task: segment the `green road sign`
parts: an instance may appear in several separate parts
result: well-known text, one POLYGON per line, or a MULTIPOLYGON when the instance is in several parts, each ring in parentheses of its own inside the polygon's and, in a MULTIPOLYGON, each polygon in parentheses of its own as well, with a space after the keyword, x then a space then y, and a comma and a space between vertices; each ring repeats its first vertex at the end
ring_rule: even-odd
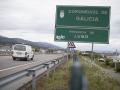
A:
POLYGON ((84 42, 90 42, 105 43, 109 43, 109 32, 106 28, 106 30, 103 30, 99 29, 101 30, 89 29, 79 29, 65 28, 56 28, 55 37, 53 38, 57 41, 68 41, 66 42, 71 41, 75 41, 79 42, 77 41, 84 42))
POLYGON ((109 19, 110 21, 109 17, 110 19, 110 7, 105 7, 89 6, 57 6, 56 9, 57 7, 56 11, 57 9, 56 14, 56 27, 73 27, 88 28, 109 28, 110 26, 109 19))
POLYGON ((72 41, 83 42, 105 43, 109 43, 109 37, 110 21, 110 7, 88 6, 65 6, 61 5, 63 6, 57 6, 56 9, 56 15, 55 30, 55 34, 54 39, 57 41, 64 41, 68 42, 72 41))

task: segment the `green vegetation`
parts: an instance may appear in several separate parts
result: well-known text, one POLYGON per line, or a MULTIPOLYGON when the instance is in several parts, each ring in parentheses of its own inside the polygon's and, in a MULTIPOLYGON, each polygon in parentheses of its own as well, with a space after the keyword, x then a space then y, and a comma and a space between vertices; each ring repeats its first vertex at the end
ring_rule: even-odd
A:
POLYGON ((108 59, 105 60, 105 62, 100 61, 99 62, 97 58, 94 58, 96 64, 100 65, 102 67, 107 69, 111 69, 114 68, 114 62, 113 64, 112 60, 108 59))
POLYGON ((102 58, 104 57, 99 54, 96 54, 95 52, 94 57, 95 58, 99 59, 97 58, 102 58))
POLYGON ((70 73, 68 68, 69 66, 67 65, 71 65, 71 62, 70 61, 64 65, 62 65, 58 68, 57 68, 56 72, 54 72, 50 73, 50 76, 49 77, 45 76, 39 79, 41 80, 38 81, 37 90, 69 90, 69 86, 68 85, 70 78, 70 73))
MULTIPOLYGON (((96 66, 92 65, 92 63, 88 57, 87 58, 85 61, 85 57, 81 57, 80 61, 81 59, 80 63, 82 63, 84 67, 85 74, 88 80, 88 90, 120 90, 120 85, 117 81, 112 78, 107 74, 101 70, 101 69, 96 66)), ((38 81, 37 90, 69 90, 70 74, 70 69, 67 67, 71 65, 71 61, 69 61, 69 62, 65 64, 60 66, 60 67, 56 69, 56 72, 52 72, 49 77, 45 76, 39 79, 41 80, 38 81)))
POLYGON ((104 58, 105 60, 105 62, 101 62, 97 60, 100 58, 97 57, 95 58, 94 59, 96 64, 97 64, 104 68, 111 69, 115 70, 116 72, 120 72, 120 62, 116 62, 116 70, 115 68, 115 64, 112 59, 104 58))
POLYGON ((81 60, 81 62, 82 62, 84 66, 85 72, 86 75, 88 80, 88 84, 89 90, 120 90, 120 85, 117 81, 112 78, 107 74, 101 70, 101 69, 96 66, 92 65, 92 62, 88 61, 90 60, 88 57, 86 61, 84 58, 84 56, 81 60))
POLYGON ((116 63, 116 71, 119 72, 120 72, 120 63, 116 63))

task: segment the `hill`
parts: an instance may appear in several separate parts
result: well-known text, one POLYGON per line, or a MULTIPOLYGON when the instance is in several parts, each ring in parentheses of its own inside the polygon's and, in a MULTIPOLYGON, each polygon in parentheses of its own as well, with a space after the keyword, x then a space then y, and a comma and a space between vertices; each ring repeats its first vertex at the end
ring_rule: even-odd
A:
POLYGON ((0 45, 10 45, 22 43, 30 45, 37 48, 41 48, 48 49, 48 48, 53 49, 63 49, 60 47, 49 43, 43 42, 34 42, 22 39, 18 38, 10 38, 2 36, 0 36, 0 45))

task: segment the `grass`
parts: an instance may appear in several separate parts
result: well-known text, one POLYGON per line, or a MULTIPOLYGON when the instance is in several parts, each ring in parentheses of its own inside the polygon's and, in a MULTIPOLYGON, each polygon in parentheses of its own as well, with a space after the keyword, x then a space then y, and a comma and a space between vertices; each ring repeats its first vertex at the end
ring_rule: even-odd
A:
MULTIPOLYGON (((83 63, 85 71, 86 76, 88 80, 88 86, 89 90, 120 90, 120 85, 117 81, 112 78, 107 74, 97 67, 92 65, 92 63, 84 60, 85 59, 81 59, 82 64, 83 63)), ((86 59, 89 60, 89 58, 86 59)))
POLYGON ((69 66, 67 66, 71 64, 71 62, 69 62, 65 64, 60 66, 60 67, 56 69, 56 72, 52 73, 51 73, 49 77, 45 76, 44 77, 39 80, 41 81, 38 81, 37 90, 69 90, 69 86, 68 85, 70 78, 70 73, 68 69, 69 66))
MULTIPOLYGON (((80 64, 81 62, 84 66, 85 76, 87 77, 88 83, 88 90, 120 90, 120 85, 119 83, 104 72, 100 70, 100 69, 95 66, 94 66, 88 61, 84 60, 84 58, 81 58, 80 64)), ((38 82, 37 86, 37 90, 69 90, 70 74, 70 69, 67 67, 71 65, 71 64, 70 60, 68 63, 63 65, 55 70, 57 71, 53 73, 51 73, 49 77, 45 76, 41 78, 40 79, 38 82)))
POLYGON ((101 62, 96 59, 95 58, 95 63, 99 65, 104 68, 110 69, 114 69, 109 65, 106 65, 105 62, 101 62))
POLYGON ((99 65, 104 68, 109 69, 116 71, 116 73, 120 73, 120 64, 119 61, 116 65, 118 66, 116 66, 117 68, 115 70, 115 64, 112 60, 108 59, 106 60, 108 61, 102 62, 98 61, 95 57, 95 63, 99 65))

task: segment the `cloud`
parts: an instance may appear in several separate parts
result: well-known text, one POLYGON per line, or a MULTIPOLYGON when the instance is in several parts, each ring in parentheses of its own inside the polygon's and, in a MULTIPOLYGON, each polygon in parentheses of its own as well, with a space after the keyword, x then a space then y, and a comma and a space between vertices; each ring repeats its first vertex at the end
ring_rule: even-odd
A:
MULTIPOLYGON (((110 44, 105 45, 95 45, 95 50, 98 49, 98 50, 105 49, 111 49, 119 48, 120 43, 120 9, 119 11, 120 6, 120 4, 119 6, 120 1, 116 0, 53 0, 55 1, 51 0, 0 0, 0 35, 6 36, 9 37, 14 37, 23 38, 28 40, 37 41, 42 41, 49 42, 53 43, 57 45, 61 45, 62 47, 66 47, 66 41, 65 43, 59 42, 54 42, 54 33, 55 17, 55 13, 56 5, 76 5, 81 6, 79 5, 90 6, 111 6, 111 13, 110 38, 110 44)), ((91 44, 78 44, 77 42, 76 46, 77 45, 79 49, 87 50, 91 50, 91 44)))
POLYGON ((51 27, 54 27, 54 21, 55 21, 54 17, 55 17, 53 13, 48 13, 51 11, 51 12, 55 12, 51 7, 51 9, 48 7, 46 6, 45 8, 39 0, 37 0, 33 2, 33 0, 14 0, 8 1, 4 0, 6 1, 2 1, 0 5, 0 10, 1 8, 0 14, 1 12, 0 17, 0 30, 21 30, 19 29, 26 30, 35 30, 39 32, 40 31, 44 33, 45 31, 45 33, 50 32, 48 33, 53 33, 53 30, 55 30, 51 27), (50 19, 52 18, 53 20, 50 19))

